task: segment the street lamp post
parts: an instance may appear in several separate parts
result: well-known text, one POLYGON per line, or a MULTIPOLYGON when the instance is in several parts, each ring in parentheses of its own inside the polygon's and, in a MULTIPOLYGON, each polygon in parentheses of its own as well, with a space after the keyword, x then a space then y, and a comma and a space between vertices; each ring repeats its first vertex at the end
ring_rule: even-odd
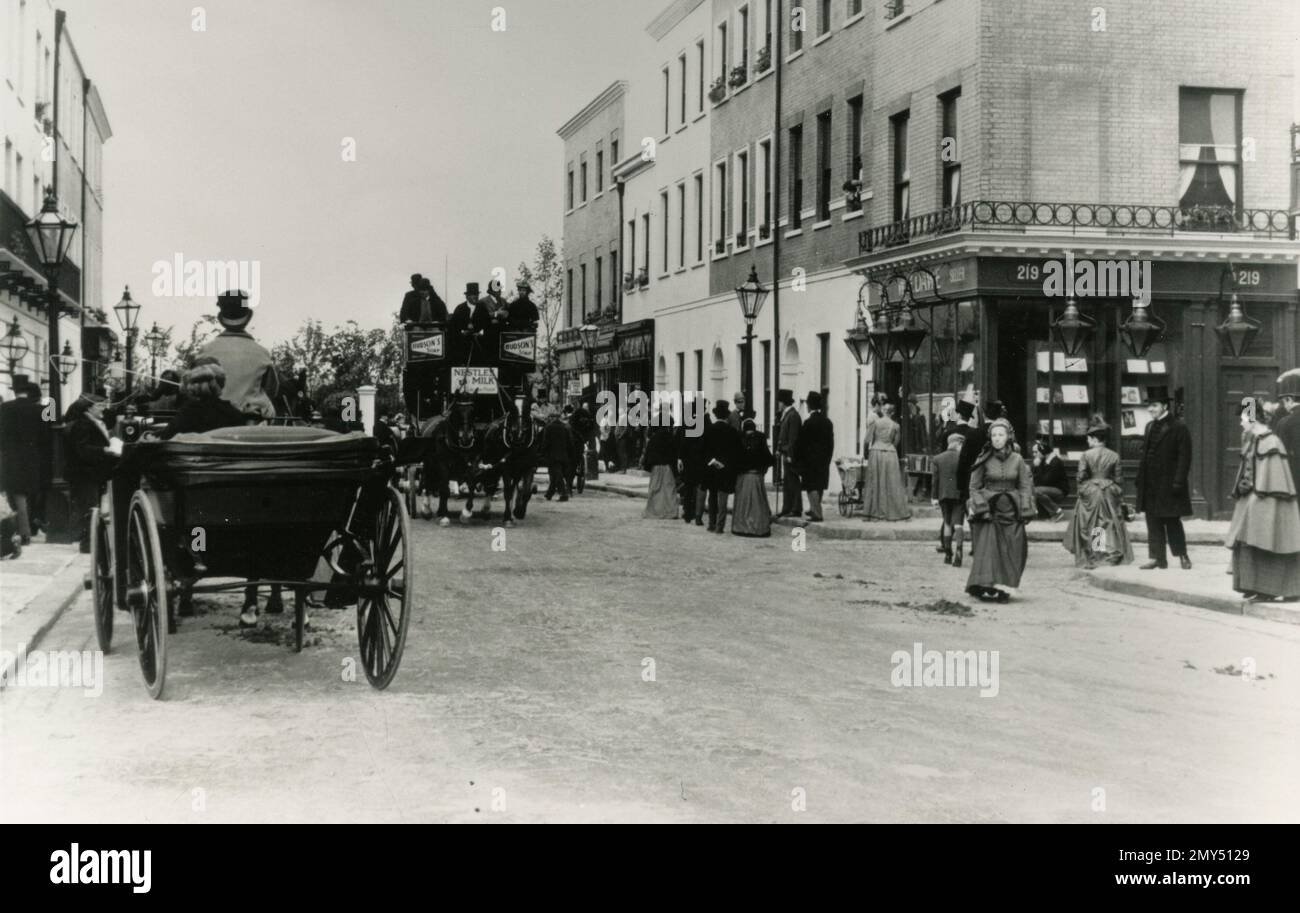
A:
MULTIPOLYGON (((768 290, 758 280, 756 265, 752 267, 747 281, 735 290, 746 326, 745 343, 745 360, 742 384, 747 409, 754 410, 754 401, 752 388, 753 366, 752 348, 754 337, 753 328, 768 295, 768 290)), ((745 416, 741 414, 742 422, 745 416)))
POLYGON ((155 321, 150 330, 145 336, 145 343, 151 357, 151 377, 157 384, 158 371, 157 364, 159 358, 165 353, 166 335, 159 328, 155 321))
MULTIPOLYGON (((48 327, 49 349, 51 353, 59 351, 59 305, 57 285, 58 274, 65 261, 73 237, 78 226, 76 222, 63 219, 59 214, 57 201, 52 188, 47 188, 43 207, 39 215, 24 226, 37 257, 46 274, 47 323, 48 327)), ((50 393, 55 416, 61 416, 61 384, 50 383, 50 393)))
POLYGON ((0 342, 0 348, 3 352, 8 368, 8 373, 12 384, 16 366, 26 357, 29 347, 21 331, 16 315, 0 342))
POLYGON ((66 383, 76 369, 78 362, 76 355, 72 350, 69 342, 65 341, 61 354, 51 359, 52 366, 59 376, 61 385, 66 383))
POLYGON ((123 297, 114 308, 121 326, 126 334, 125 347, 125 366, 124 393, 131 394, 133 387, 133 354, 137 330, 136 323, 140 306, 133 301, 129 287, 125 285, 123 297))
POLYGON ((588 374, 588 383, 595 384, 595 374, 592 362, 592 354, 597 342, 598 327, 590 323, 585 323, 579 329, 579 335, 584 357, 583 362, 588 374))

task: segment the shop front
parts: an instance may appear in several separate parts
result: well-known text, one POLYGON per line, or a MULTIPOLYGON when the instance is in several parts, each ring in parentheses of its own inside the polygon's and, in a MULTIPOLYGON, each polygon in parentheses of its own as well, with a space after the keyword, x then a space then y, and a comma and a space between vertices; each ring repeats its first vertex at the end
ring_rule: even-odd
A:
POLYGON ((585 349, 579 328, 565 330, 558 333, 556 344, 561 392, 565 403, 577 399, 588 384, 594 383, 597 390, 618 390, 620 382, 630 389, 653 390, 654 321, 649 319, 626 324, 604 323, 597 325, 585 349))
POLYGON ((1239 453, 1238 406, 1243 396, 1274 393, 1276 376, 1300 360, 1295 256, 1263 258, 1126 259, 1133 270, 1148 270, 1151 314, 1164 328, 1134 341, 1123 331, 1134 312, 1133 289, 1095 283, 1074 288, 1073 299, 1061 296, 1049 277, 1059 276, 1062 263, 1117 255, 1090 249, 1041 252, 1039 256, 984 254, 904 260, 860 268, 877 305, 886 289, 892 302, 906 300, 926 337, 913 358, 876 362, 871 374, 877 387, 896 401, 905 385, 919 407, 909 427, 908 452, 917 455, 943 449, 936 428, 943 398, 1002 402, 1023 446, 1042 435, 1061 452, 1071 477, 1086 446, 1085 431, 1092 416, 1099 414, 1113 427, 1111 446, 1122 455, 1129 498, 1148 416, 1144 403, 1147 387, 1168 387, 1193 436, 1192 484, 1194 509, 1200 517, 1222 518, 1232 514, 1231 490, 1239 453), (1233 295, 1258 332, 1239 354, 1215 330, 1227 319, 1233 295), (1076 303, 1084 328, 1069 338, 1054 330, 1070 299, 1076 303))

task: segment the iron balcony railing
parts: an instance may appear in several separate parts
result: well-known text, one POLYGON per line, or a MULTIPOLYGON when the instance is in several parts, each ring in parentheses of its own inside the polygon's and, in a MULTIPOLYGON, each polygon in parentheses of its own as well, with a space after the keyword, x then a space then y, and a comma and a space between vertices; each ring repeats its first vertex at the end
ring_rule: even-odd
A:
POLYGON ((1020 230, 1038 227, 1066 228, 1070 230, 1095 229, 1118 233, 1173 233, 1181 231, 1200 231, 1220 233, 1247 233, 1295 240, 1297 236, 1295 222, 1285 210, 1198 206, 1187 207, 1154 205, 996 201, 981 200, 957 205, 918 216, 873 227, 859 232, 859 253, 863 254, 961 231, 1000 230, 1020 230))

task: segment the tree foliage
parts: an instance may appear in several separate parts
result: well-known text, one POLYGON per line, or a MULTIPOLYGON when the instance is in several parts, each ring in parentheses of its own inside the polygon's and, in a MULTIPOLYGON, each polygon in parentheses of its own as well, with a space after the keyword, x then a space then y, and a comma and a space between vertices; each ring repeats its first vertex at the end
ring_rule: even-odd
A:
POLYGON ((538 308, 539 316, 538 373, 543 384, 549 389, 553 387, 558 370, 558 360, 555 348, 555 338, 561 328, 564 284, 564 273, 560 248, 551 237, 544 235, 538 242, 532 265, 521 262, 517 269, 517 276, 528 281, 533 291, 532 297, 538 308))

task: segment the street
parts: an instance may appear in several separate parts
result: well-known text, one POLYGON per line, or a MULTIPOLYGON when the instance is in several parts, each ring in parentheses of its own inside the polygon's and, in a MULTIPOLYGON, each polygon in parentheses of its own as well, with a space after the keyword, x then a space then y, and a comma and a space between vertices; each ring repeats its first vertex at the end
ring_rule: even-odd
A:
MULTIPOLYGON (((1286 821, 1299 816, 1300 628, 1091 590, 1072 578, 1071 557, 1056 543, 1033 544, 1020 598, 1005 605, 983 604, 963 594, 965 572, 945 567, 928 543, 793 540, 782 526, 766 541, 711 535, 699 527, 641 519, 642 500, 589 492, 564 505, 535 499, 526 519, 493 551, 493 524, 439 526, 415 519, 416 609, 399 673, 386 693, 344 678, 357 649, 354 612, 319 609, 303 653, 292 654, 292 613, 268 617, 253 635, 237 628, 238 597, 207 598, 171 640, 165 699, 152 702, 143 688, 126 615, 120 613, 101 697, 72 688, 9 687, 0 693, 0 819, 7 821, 348 822, 1063 822, 1286 821), (895 651, 911 654, 916 650, 996 651, 996 686, 897 687, 895 651)), ((46 636, 42 650, 95 650, 89 595, 84 595, 46 636)))

